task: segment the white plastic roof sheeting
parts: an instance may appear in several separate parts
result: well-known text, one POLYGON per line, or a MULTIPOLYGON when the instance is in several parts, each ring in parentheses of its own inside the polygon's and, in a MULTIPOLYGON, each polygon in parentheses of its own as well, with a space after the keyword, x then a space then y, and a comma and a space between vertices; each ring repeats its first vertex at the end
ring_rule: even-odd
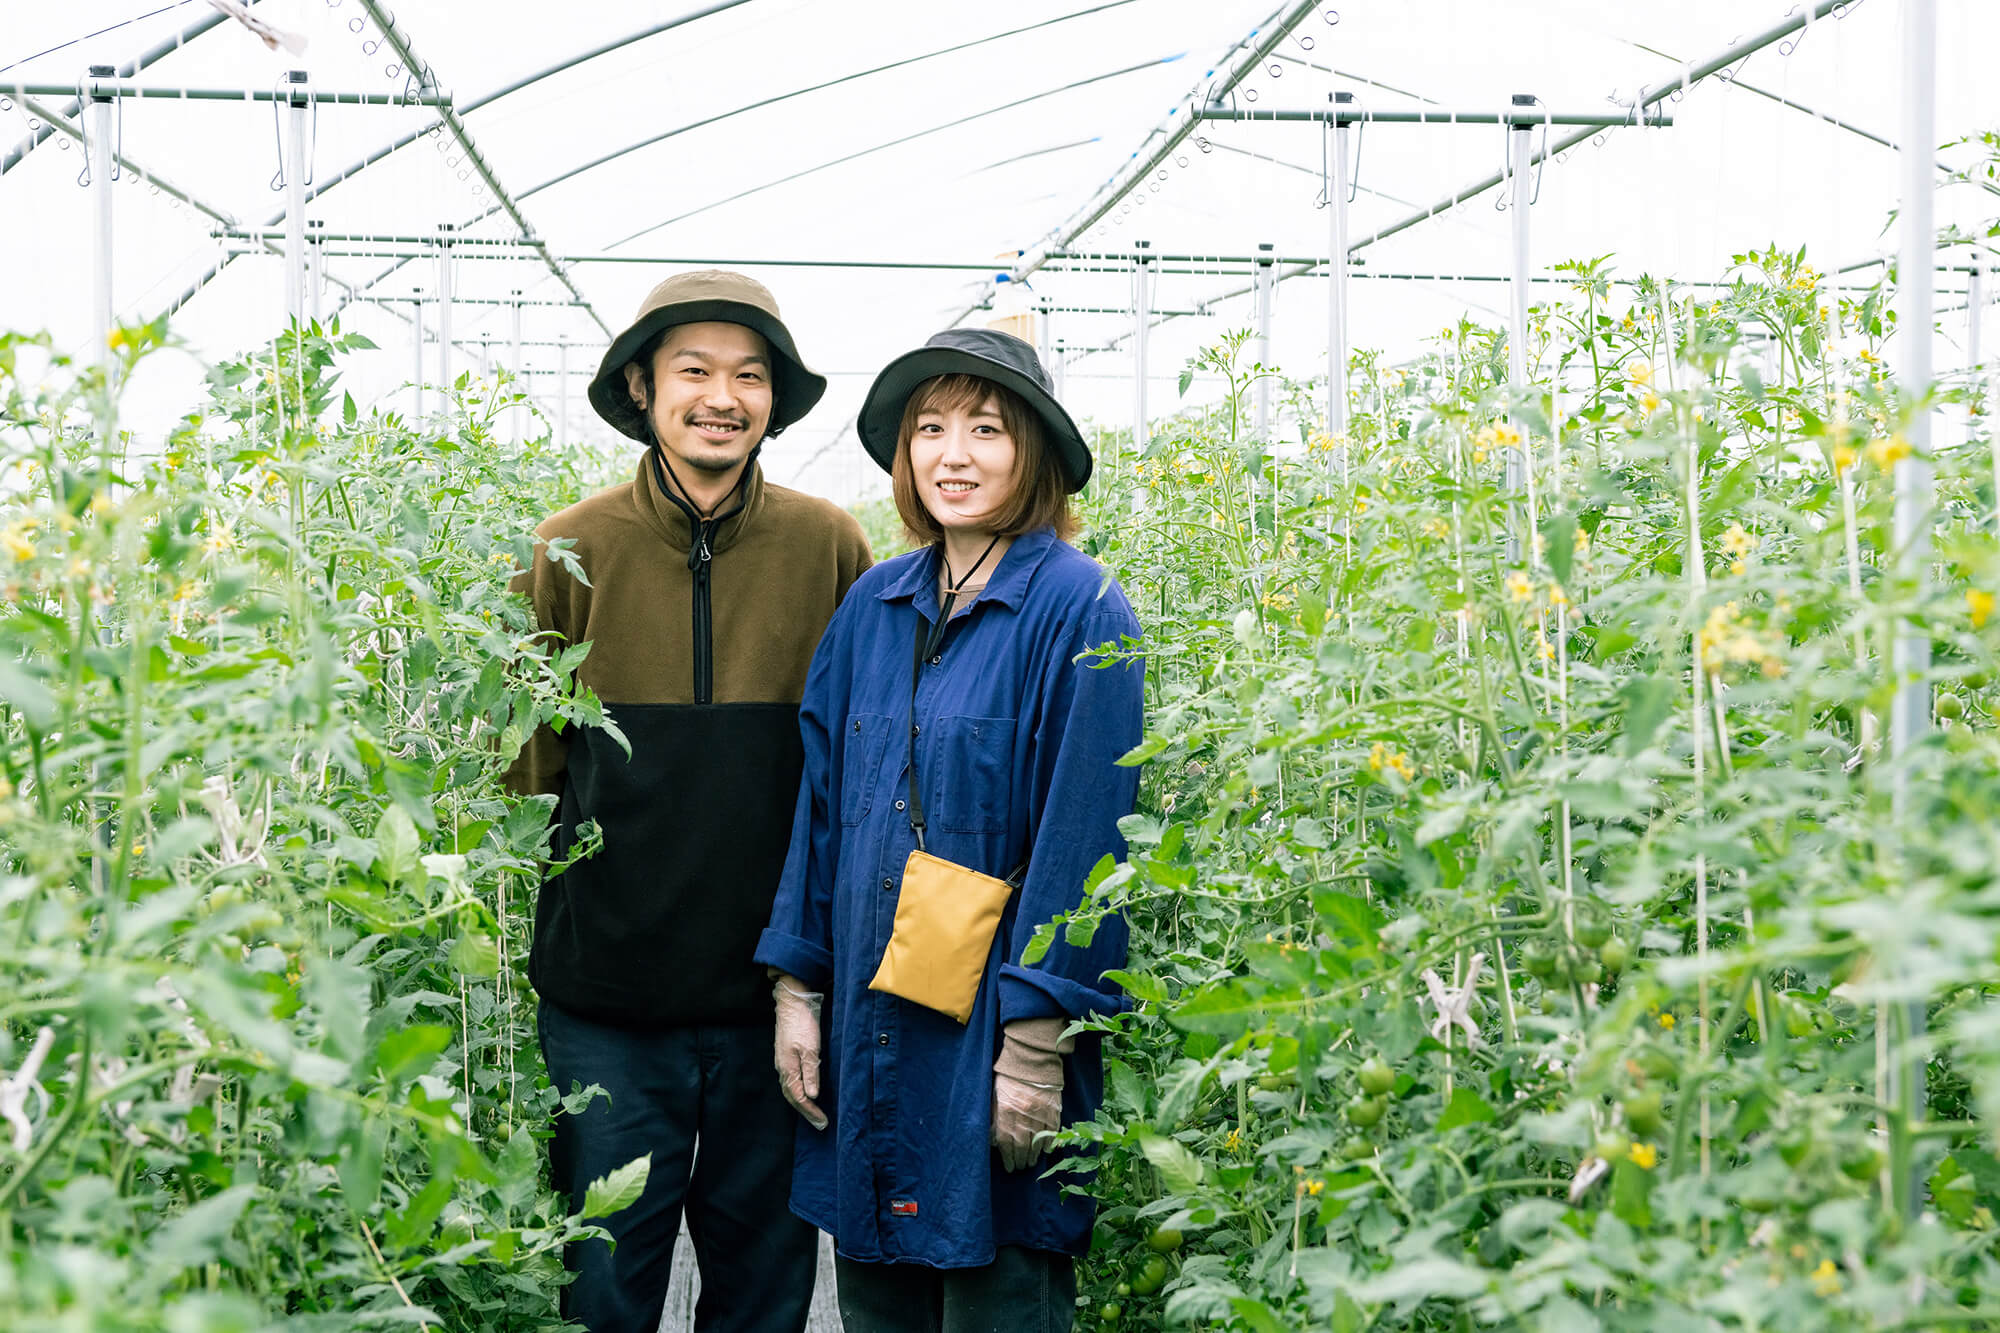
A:
MULTIPOLYGON (((723 261, 771 284, 807 357, 833 381, 820 407, 766 451, 773 477, 845 500, 883 487, 848 426, 875 368, 954 319, 983 320, 1041 300, 1060 308, 1048 330, 1071 350, 1066 393, 1080 414, 1120 427, 1132 416, 1131 272, 1121 259, 1094 273, 1046 267, 976 311, 1006 273, 1175 128, 1291 5, 1265 0, 1022 0, 1004 6, 930 0, 747 0, 603 54, 463 114, 470 136, 551 255, 563 256, 586 309, 532 253, 495 247, 456 263, 456 295, 500 303, 522 292, 531 392, 553 412, 560 339, 570 346, 569 438, 606 449, 630 447, 592 417, 581 391, 607 339, 670 267, 629 260, 723 261), (537 188, 624 145, 704 121, 641 150, 537 188), (796 261, 934 262, 962 269, 816 267, 796 261)), ((1822 271, 1892 251, 1896 177, 1896 137, 1900 0, 1859 0, 1664 103, 1672 128, 1616 128, 1545 164, 1531 217, 1534 266, 1613 252, 1618 273, 1716 279, 1743 250, 1804 244, 1822 271)), ((1611 111, 1802 7, 1779 0, 1344 0, 1312 5, 1231 95, 1241 109, 1324 108, 1337 88, 1368 109, 1501 109, 1519 92, 1558 112, 1611 111)), ((1328 250, 1318 125, 1206 122, 1069 248, 1082 252, 1241 257, 1268 241, 1279 256, 1318 258, 1328 250)), ((447 133, 427 136, 336 183, 336 174, 438 118, 423 107, 319 106, 311 155, 319 196, 305 210, 330 232, 427 237, 449 222, 480 238, 519 235, 447 133)), ((403 0, 393 20, 460 108, 557 63, 709 5, 656 3, 403 0)), ((0 326, 51 331, 58 345, 80 351, 90 339, 91 224, 79 147, 56 135, 0 179, 0 326)), ((251 12, 308 43, 302 55, 270 51, 236 19, 225 20, 133 78, 146 85, 269 89, 296 67, 321 91, 403 92, 410 81, 359 0, 262 0, 251 12)), ((124 99, 119 111, 124 156, 247 227, 281 213, 279 116, 272 104, 124 99)), ((123 63, 213 12, 206 0, 9 0, 0 13, 0 83, 78 84, 89 65, 123 63)), ((255 254, 230 261, 174 317, 190 351, 159 358, 129 390, 126 425, 156 435, 197 400, 203 364, 268 338, 284 317, 282 260, 255 254)), ((1503 127, 1380 124, 1362 129, 1349 237, 1366 238, 1503 166, 1503 127)), ((117 190, 113 307, 129 323, 157 317, 240 243, 216 237, 214 220, 130 177, 117 190)), ((339 283, 378 299, 436 291, 436 262, 347 254, 331 244, 322 307, 382 345, 348 373, 357 399, 409 405, 410 306, 349 300, 339 283)), ((1942 163, 1979 163, 1999 97, 1980 65, 2000 40, 2000 4, 1943 0, 1936 87, 1942 163)), ((1359 273, 1505 275, 1511 222, 1491 190, 1357 252, 1359 273)), ((1508 289, 1493 281, 1356 280, 1350 344, 1406 355, 1463 312, 1500 323, 1508 289)), ((1253 318, 1242 268, 1213 259, 1152 278, 1154 309, 1205 312, 1166 320, 1151 337, 1152 403, 1164 412, 1189 352, 1253 318)), ((1273 358, 1302 376, 1325 364, 1326 284, 1315 271, 1277 289, 1273 358)), ((462 304, 452 315, 459 367, 507 360, 510 314, 503 304, 462 304)), ((1970 227, 1999 213, 1995 194, 1960 184, 1940 192, 1939 222, 1970 227)), ((0 117, 0 152, 29 133, 30 112, 10 99, 0 117)))

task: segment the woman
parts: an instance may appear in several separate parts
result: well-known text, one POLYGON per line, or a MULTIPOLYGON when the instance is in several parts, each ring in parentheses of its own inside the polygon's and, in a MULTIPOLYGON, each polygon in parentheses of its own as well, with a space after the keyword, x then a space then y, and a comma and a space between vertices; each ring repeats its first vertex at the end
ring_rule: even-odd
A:
POLYGON ((1095 863, 1124 852, 1116 821, 1133 810, 1138 771, 1115 762, 1141 740, 1143 666, 1131 656, 1102 663, 1090 650, 1136 638, 1139 626, 1120 588, 1065 539, 1075 528, 1068 499, 1088 481, 1092 458, 1029 345, 996 330, 948 330, 887 366, 872 386, 857 423, 865 447, 891 475, 899 515, 924 548, 877 565, 854 585, 817 648, 801 708, 805 766, 786 869, 756 958, 773 971, 778 1012, 777 1063, 785 1094, 809 1124, 798 1132, 792 1209, 835 1237, 840 1308, 847 1330, 1069 1330, 1076 1296, 1072 1257, 1088 1249, 1092 1217, 1087 1201, 1062 1193, 1075 1178, 1040 1161, 1051 1131, 1095 1114, 1103 1087, 1098 1034, 1063 1035, 1074 1019, 1121 1010, 1125 1000, 1103 974, 1126 961, 1126 925, 1112 916, 1083 944, 1056 939, 1032 964, 1022 957, 1038 926, 1078 907, 1095 863), (968 892, 994 891, 998 921, 982 954, 973 935, 957 1014, 914 1001, 883 980, 898 964, 914 975, 936 960, 926 936, 903 934, 918 895, 917 866, 973 874, 968 892), (830 1036, 821 1060, 821 997, 831 997, 830 1036))

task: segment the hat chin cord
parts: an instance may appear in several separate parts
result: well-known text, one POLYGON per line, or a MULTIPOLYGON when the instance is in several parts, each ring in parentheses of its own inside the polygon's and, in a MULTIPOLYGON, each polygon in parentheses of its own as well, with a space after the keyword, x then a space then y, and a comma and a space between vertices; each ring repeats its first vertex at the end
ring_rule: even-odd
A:
POLYGON ((686 488, 668 459, 668 452, 656 434, 649 406, 640 413, 651 453, 657 467, 664 469, 663 488, 671 500, 686 513, 697 527, 703 521, 715 518, 729 502, 742 492, 750 475, 750 465, 756 461, 761 453, 763 441, 759 441, 744 459, 737 480, 729 492, 705 514, 696 509, 686 488), (671 487, 664 484, 665 479, 671 479, 671 487))

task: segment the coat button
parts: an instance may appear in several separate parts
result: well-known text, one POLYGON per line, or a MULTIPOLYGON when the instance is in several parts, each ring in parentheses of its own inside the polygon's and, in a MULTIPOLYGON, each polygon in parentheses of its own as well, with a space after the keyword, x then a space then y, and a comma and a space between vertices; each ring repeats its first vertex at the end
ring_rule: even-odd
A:
POLYGON ((901 811, 905 809, 906 805, 905 801, 899 799, 894 803, 894 807, 897 811, 901 811))
POLYGON ((881 888, 886 891, 893 890, 894 886, 894 879, 885 877, 882 881, 881 888))
POLYGON ((862 723, 857 719, 853 724, 853 730, 855 734, 859 734, 862 730, 862 723))
POLYGON ((886 1032, 878 1034, 878 1045, 886 1047, 890 1044, 890 1036, 886 1032))
POLYGON ((921 730, 920 725, 912 724, 911 731, 912 736, 919 735, 921 730))
POLYGON ((930 664, 934 666, 941 664, 941 654, 935 655, 929 659, 930 664))

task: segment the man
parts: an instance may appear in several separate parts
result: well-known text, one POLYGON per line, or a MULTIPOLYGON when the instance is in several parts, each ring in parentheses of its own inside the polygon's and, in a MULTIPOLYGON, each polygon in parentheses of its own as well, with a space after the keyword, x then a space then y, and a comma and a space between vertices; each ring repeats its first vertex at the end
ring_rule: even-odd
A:
POLYGON ((784 864, 802 760, 796 713, 813 650, 842 595, 871 562, 861 527, 836 505, 768 484, 756 460, 762 442, 801 418, 823 394, 826 381, 805 366, 767 288, 741 274, 702 270, 661 282, 610 348, 588 392, 593 408, 616 429, 649 445, 633 481, 595 495, 540 524, 534 565, 515 580, 559 645, 591 644, 577 676, 598 695, 631 754, 610 729, 538 730, 507 774, 514 791, 558 795, 554 856, 566 860, 588 820, 602 830, 603 848, 545 883, 538 898, 530 964, 545 1062, 558 1089, 599 1084, 609 1093, 577 1117, 559 1116, 551 1155, 555 1182, 579 1204, 590 1181, 650 1152, 650 1177, 640 1201, 607 1220, 616 1251, 599 1241, 573 1247, 563 1313, 597 1333, 652 1333, 660 1318, 680 1216, 685 1211, 703 1282, 696 1327, 706 1332, 803 1329, 816 1273, 816 1233, 788 1211, 793 1137, 791 1114, 772 1072, 773 1010, 768 974, 751 960, 784 864), (548 557, 547 542, 567 538, 583 578, 548 557))

